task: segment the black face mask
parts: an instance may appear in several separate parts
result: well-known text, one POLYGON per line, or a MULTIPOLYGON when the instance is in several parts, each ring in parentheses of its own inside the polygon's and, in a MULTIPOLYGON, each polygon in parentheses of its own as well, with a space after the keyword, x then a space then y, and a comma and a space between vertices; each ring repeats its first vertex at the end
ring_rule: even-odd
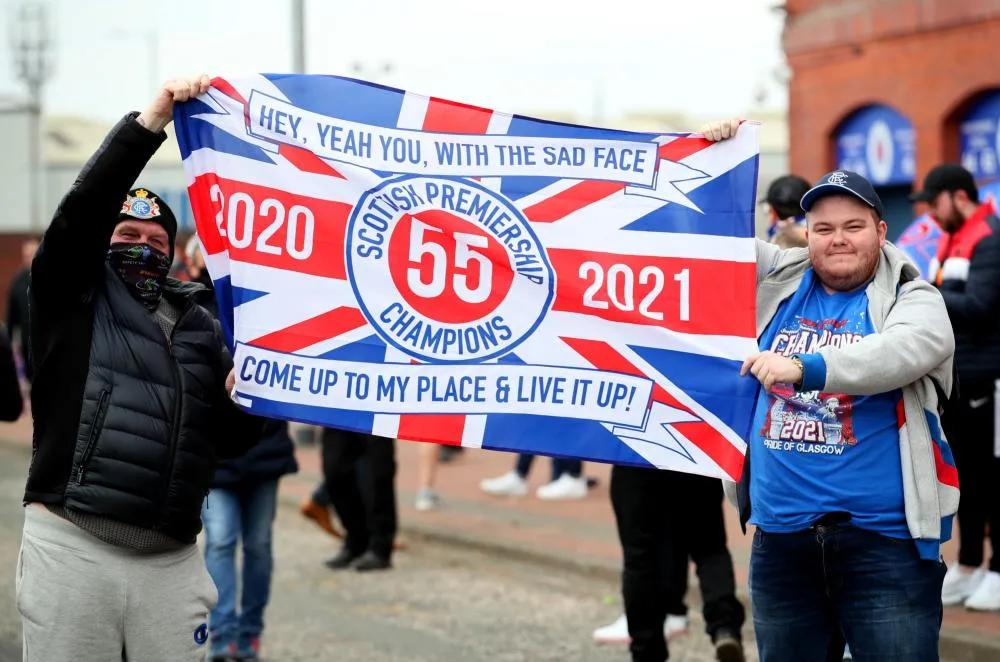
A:
POLYGON ((169 256, 147 244, 122 242, 110 244, 107 260, 129 290, 137 299, 152 311, 157 307, 171 263, 169 256))

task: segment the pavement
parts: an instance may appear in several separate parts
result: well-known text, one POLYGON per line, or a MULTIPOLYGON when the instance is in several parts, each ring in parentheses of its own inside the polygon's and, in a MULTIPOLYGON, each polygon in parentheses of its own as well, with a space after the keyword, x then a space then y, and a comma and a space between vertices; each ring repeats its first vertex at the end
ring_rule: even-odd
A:
MULTIPOLYGON (((545 567, 439 543, 412 539, 405 553, 394 557, 394 570, 379 573, 331 572, 321 562, 334 551, 334 542, 299 516, 293 502, 284 502, 277 513, 273 533, 275 563, 262 648, 262 662, 628 662, 625 646, 596 646, 590 639, 591 625, 607 623, 617 615, 617 606, 601 599, 615 590, 614 583, 582 576, 572 571, 554 572, 545 567)), ((13 570, 17 560, 23 515, 20 503, 30 452, 21 445, 0 444, 0 526, 8 534, 0 537, 0 662, 21 661, 20 620, 16 607, 13 570)), ((714 653, 696 613, 688 635, 671 642, 672 662, 713 662, 714 653)), ((78 651, 51 662, 88 659, 78 651)), ((129 659, 148 662, 141 651, 129 659)))
MULTIPOLYGON (((534 496, 534 489, 547 481, 550 469, 547 458, 538 458, 528 479, 533 489, 526 498, 495 498, 480 492, 479 480, 507 472, 513 467, 515 455, 467 448, 450 463, 440 465, 435 486, 443 497, 439 509, 420 513, 413 508, 416 487, 418 442, 397 442, 397 482, 401 538, 406 542, 442 543, 488 557, 527 561, 609 584, 616 593, 621 558, 608 491, 610 465, 585 464, 585 473, 599 481, 584 500, 545 503, 534 496)), ((960 608, 946 608, 942 630, 941 654, 951 662, 983 662, 1000 660, 1000 613, 973 613, 960 608)), ((282 480, 281 499, 297 506, 320 481, 319 446, 300 446, 297 451, 301 471, 282 480)), ((745 598, 751 537, 741 532, 734 508, 725 506, 728 533, 740 594, 745 598)), ((30 417, 11 424, 0 424, 0 442, 30 447, 30 417)), ((954 539, 944 546, 943 557, 950 562, 958 553, 954 539)), ((689 603, 696 611, 698 597, 696 588, 689 595, 689 603)), ((604 625, 598 619, 585 627, 604 625)), ((620 607, 606 613, 612 618, 620 607)), ((405 550, 399 556, 403 559, 410 552, 405 550)))

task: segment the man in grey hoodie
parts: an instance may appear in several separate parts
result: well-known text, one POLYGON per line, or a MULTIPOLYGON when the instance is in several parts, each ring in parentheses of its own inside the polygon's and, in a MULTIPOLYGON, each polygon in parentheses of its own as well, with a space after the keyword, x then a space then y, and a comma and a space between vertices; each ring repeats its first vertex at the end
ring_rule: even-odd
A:
MULTIPOLYGON (((944 566, 940 559, 940 543, 948 538, 958 502, 958 483, 952 455, 940 427, 940 407, 951 392, 955 341, 942 296, 886 238, 882 204, 871 184, 857 173, 837 169, 825 176, 801 198, 807 221, 807 248, 784 249, 757 242, 757 330, 760 350, 747 358, 741 370, 761 383, 741 483, 727 486, 740 511, 741 522, 755 525, 750 564, 751 607, 761 662, 822 662, 846 640, 857 662, 937 661, 944 566)), ((701 133, 714 142, 736 135, 740 122, 733 120, 706 126, 701 133)))

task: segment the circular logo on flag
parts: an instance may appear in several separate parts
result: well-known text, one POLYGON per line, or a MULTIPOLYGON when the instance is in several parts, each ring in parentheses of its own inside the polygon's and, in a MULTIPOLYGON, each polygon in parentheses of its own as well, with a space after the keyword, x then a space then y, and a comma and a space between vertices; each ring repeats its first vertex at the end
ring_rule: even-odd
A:
POLYGON ((507 353, 535 330, 550 307, 554 291, 555 275, 545 251, 524 216, 506 198, 470 180, 404 175, 385 181, 362 196, 347 222, 346 261, 349 278, 363 314, 389 344, 422 361, 456 363, 485 361, 507 353))
POLYGON ((873 122, 869 129, 866 144, 866 154, 870 175, 874 183, 879 184, 886 183, 892 175, 894 163, 894 148, 891 130, 883 120, 873 122))
MULTIPOLYGON (((994 163, 998 160, 1000 160, 1000 119, 998 119, 997 124, 995 144, 994 155, 995 156, 994 163)), ((990 174, 995 174, 991 172, 990 174)))

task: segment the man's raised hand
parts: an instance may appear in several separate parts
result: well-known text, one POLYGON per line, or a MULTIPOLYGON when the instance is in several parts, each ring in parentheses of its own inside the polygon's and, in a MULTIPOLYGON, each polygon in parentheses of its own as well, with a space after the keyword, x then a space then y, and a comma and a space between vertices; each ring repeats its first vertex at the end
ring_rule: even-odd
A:
POLYGON ((699 131, 707 140, 715 142, 731 138, 736 136, 741 120, 737 118, 734 118, 729 120, 712 122, 703 126, 699 131))
POLYGON ((174 104, 178 102, 184 102, 207 91, 212 83, 208 75, 203 74, 192 78, 168 80, 164 83, 157 95, 146 109, 138 116, 137 121, 151 131, 160 132, 169 124, 173 117, 174 104))

